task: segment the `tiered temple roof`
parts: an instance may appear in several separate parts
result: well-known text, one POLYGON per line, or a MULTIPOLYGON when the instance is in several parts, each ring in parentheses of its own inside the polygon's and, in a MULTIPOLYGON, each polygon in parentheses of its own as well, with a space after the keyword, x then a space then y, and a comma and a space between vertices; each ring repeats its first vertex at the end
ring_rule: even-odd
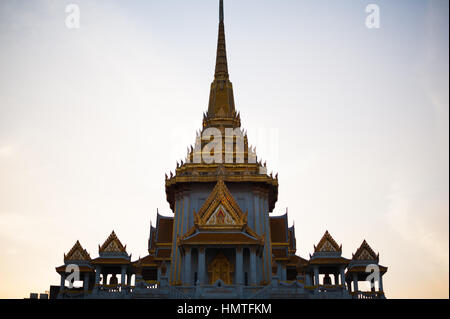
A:
POLYGON ((234 100, 233 86, 229 79, 223 11, 223 4, 221 0, 220 7, 220 18, 218 35, 217 54, 214 79, 211 85, 208 112, 204 114, 202 130, 197 133, 194 145, 188 149, 186 158, 176 165, 175 174, 166 175, 166 196, 172 210, 174 211, 175 193, 189 183, 216 183, 220 174, 225 182, 244 182, 255 183, 269 191, 269 211, 273 211, 278 195, 278 175, 267 175, 267 165, 257 158, 255 147, 249 146, 247 134, 241 127, 240 114, 236 112, 234 100), (211 149, 204 147, 213 140, 210 128, 221 134, 220 139, 221 151, 216 148, 211 149), (222 159, 212 163, 205 161, 205 154, 209 157, 217 155, 222 159), (234 129, 235 136, 226 136, 226 129, 234 129))
POLYGON ((270 229, 272 249, 272 254, 276 261, 281 261, 285 262, 289 261, 290 252, 289 254, 290 245, 289 238, 288 217, 287 213, 281 216, 273 216, 269 218, 270 224, 270 229))
POLYGON ((166 260, 170 260, 173 228, 173 217, 169 217, 163 216, 158 213, 157 216, 157 220, 156 231, 154 234, 155 239, 153 248, 155 260, 160 260, 158 261, 166 260))

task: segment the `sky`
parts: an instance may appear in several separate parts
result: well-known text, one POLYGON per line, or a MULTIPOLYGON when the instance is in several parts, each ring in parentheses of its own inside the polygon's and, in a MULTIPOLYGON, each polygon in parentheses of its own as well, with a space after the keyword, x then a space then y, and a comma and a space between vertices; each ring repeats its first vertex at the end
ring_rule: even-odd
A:
MULTIPOLYGON (((380 264, 390 267, 383 280, 387 298, 449 298, 449 3, 445 0, 313 0, 225 0, 225 21, 230 78, 233 83, 236 104, 251 144, 256 145, 258 154, 279 177, 279 196, 273 215, 289 212, 289 224, 295 223, 298 254, 306 259, 327 229, 343 248, 343 255, 349 259, 365 238, 380 257, 380 264), (366 28, 366 5, 373 3, 380 7, 380 28, 366 28)), ((157 208, 162 215, 172 216, 165 194, 164 174, 175 170, 176 161, 184 158, 206 111, 214 68, 217 40, 218 0, 149 0, 145 1, 93 0, 1 0, 0 5, 0 241, 0 298, 25 298, 32 292, 44 292, 61 281, 54 268, 63 264, 63 257, 78 239, 94 259, 98 254, 98 249, 113 229, 134 259, 146 255, 150 223, 155 224, 157 208), (80 10, 80 29, 70 29, 65 25, 67 4, 77 4, 80 10)))

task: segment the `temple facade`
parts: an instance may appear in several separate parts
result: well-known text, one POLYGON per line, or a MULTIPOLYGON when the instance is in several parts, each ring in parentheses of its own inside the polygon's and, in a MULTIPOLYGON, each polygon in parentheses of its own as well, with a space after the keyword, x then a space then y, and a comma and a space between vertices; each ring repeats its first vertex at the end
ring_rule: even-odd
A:
POLYGON ((64 257, 64 265, 56 268, 61 277, 61 283, 54 295, 60 298, 302 298, 384 298, 382 279, 388 268, 379 265, 379 258, 365 240, 349 260, 342 256, 342 249, 328 232, 324 234, 307 260, 295 254, 297 250, 294 226, 289 227, 288 215, 272 216, 278 196, 278 175, 267 174, 266 164, 259 160, 253 147, 249 146, 247 134, 241 127, 240 114, 236 111, 233 93, 233 86, 229 79, 224 24, 223 0, 220 0, 218 43, 214 79, 211 85, 208 109, 203 116, 203 124, 194 144, 188 150, 186 158, 177 164, 175 172, 166 176, 165 185, 167 200, 172 211, 168 217, 157 213, 156 225, 150 225, 147 256, 133 261, 126 248, 113 231, 99 248, 98 257, 93 259, 78 241, 64 257), (360 291, 358 282, 370 280, 369 291, 360 291), (74 281, 80 283, 77 288, 71 285, 74 281))

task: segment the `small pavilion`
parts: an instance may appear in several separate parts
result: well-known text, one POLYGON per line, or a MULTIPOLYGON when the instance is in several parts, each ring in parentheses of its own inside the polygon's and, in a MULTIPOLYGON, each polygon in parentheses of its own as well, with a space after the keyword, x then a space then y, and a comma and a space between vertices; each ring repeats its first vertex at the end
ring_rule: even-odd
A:
POLYGON ((101 247, 99 245, 99 257, 92 260, 92 264, 95 268, 95 288, 110 291, 123 291, 125 287, 130 285, 130 279, 133 272, 133 269, 131 261, 131 256, 126 251, 126 245, 124 247, 114 232, 114 230, 101 247), (119 284, 117 275, 121 274, 121 280, 119 284), (102 276, 101 285, 100 284, 100 276, 102 276), (108 276, 112 276, 108 282, 108 276))
POLYGON ((362 244, 352 256, 352 259, 349 264, 346 274, 346 278, 347 286, 352 295, 356 296, 359 294, 361 298, 368 297, 372 297, 372 295, 376 295, 376 297, 384 297, 382 276, 387 272, 387 267, 383 266, 379 264, 379 254, 376 254, 366 241, 365 239, 362 244), (363 281, 367 281, 369 280, 371 284, 371 291, 360 291, 359 289, 358 282, 363 281), (378 287, 375 286, 377 282, 378 287), (376 273, 372 276, 370 275, 376 273))
POLYGON ((92 289, 94 280, 94 269, 91 264, 91 258, 88 252, 83 248, 78 240, 77 240, 75 244, 70 251, 66 254, 64 254, 64 265, 56 268, 57 273, 59 273, 61 277, 61 281, 59 293, 61 294, 68 293, 74 293, 74 294, 83 292, 86 293, 92 289), (65 285, 67 277, 76 270, 80 271, 79 272, 79 280, 83 280, 83 286, 81 289, 77 288, 66 288, 65 285))
POLYGON ((327 230, 316 247, 315 245, 313 255, 310 255, 309 266, 309 275, 306 279, 306 285, 312 284, 316 290, 325 291, 332 290, 338 288, 345 289, 345 270, 350 261, 342 256, 342 245, 339 246, 327 230), (320 275, 324 275, 322 282, 320 282, 320 275), (334 280, 332 280, 331 275, 333 275, 334 280))

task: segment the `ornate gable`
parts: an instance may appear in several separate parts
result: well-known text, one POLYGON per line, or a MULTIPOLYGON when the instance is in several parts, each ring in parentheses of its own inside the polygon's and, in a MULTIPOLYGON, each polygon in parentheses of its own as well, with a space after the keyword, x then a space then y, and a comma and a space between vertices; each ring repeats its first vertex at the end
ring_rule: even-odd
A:
POLYGON ((243 213, 223 181, 220 178, 219 180, 211 193, 197 214, 194 210, 194 216, 195 224, 200 227, 235 227, 242 228, 247 222, 247 213, 243 213))
POLYGON ((374 261, 378 262, 379 260, 379 254, 376 254, 368 244, 365 239, 360 247, 359 247, 355 253, 356 254, 352 254, 352 258, 353 260, 366 261, 374 261))
POLYGON ((64 261, 90 261, 91 259, 89 254, 81 245, 78 240, 77 241, 70 251, 66 254, 64 254, 64 261))
POLYGON ((214 212, 209 218, 206 222, 206 225, 234 225, 236 222, 233 218, 222 205, 219 205, 214 212))
POLYGON ((342 244, 340 247, 329 233, 327 230, 318 244, 317 247, 315 245, 314 248, 315 252, 342 252, 342 244))
POLYGON ((107 253, 126 253, 126 244, 124 247, 116 235, 114 231, 111 234, 103 244, 102 246, 99 246, 99 252, 102 253, 106 252, 107 253))

